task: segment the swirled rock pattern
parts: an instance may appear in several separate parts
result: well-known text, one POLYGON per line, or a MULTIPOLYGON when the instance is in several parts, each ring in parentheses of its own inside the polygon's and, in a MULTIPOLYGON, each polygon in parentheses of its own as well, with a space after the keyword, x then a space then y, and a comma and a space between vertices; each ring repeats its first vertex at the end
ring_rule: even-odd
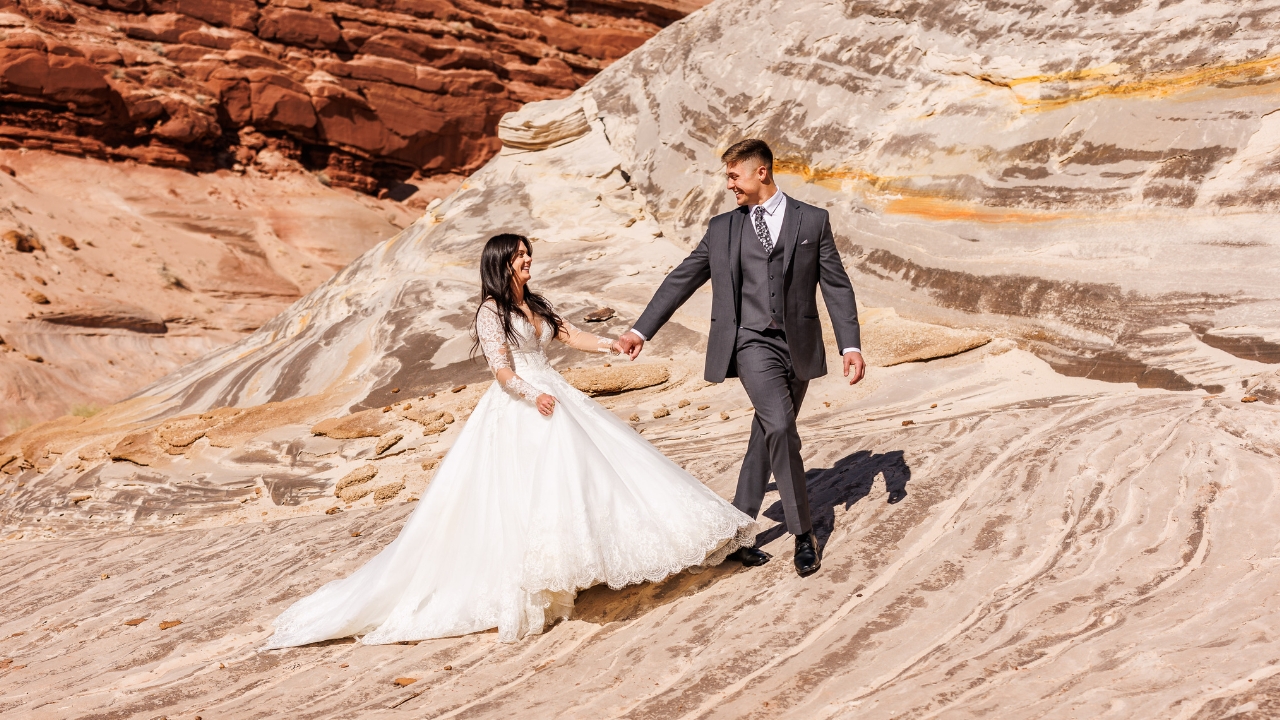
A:
MULTIPOLYGON (((1280 701, 1273 512, 1280 447, 1276 394, 1277 293, 1271 157, 1280 86, 1272 68, 1280 3, 985 1, 961 4, 856 0, 844 3, 716 3, 671 26, 568 97, 508 118, 512 144, 405 232, 369 251, 247 338, 194 362, 91 418, 62 417, 0 441, 4 565, 0 710, 88 716, 154 713, 246 717, 286 705, 302 716, 673 718, 1267 717, 1280 701), (574 618, 510 647, 483 635, 380 648, 341 642, 260 653, 272 617, 295 599, 358 566, 393 538, 488 379, 469 357, 476 260, 484 238, 502 229, 533 236, 535 283, 572 319, 605 305, 616 312, 600 331, 624 330, 711 214, 727 208, 715 155, 744 134, 762 135, 779 149, 782 188, 828 209, 864 309, 870 376, 851 389, 837 371, 812 383, 800 421, 824 569, 806 580, 795 576, 775 494, 767 497, 760 544, 776 558, 763 568, 722 567, 653 586, 582 592, 574 618), (372 463, 380 486, 406 485, 390 502, 334 500, 335 483, 372 463), (372 418, 378 434, 338 439, 311 431, 372 418), (409 415, 449 412, 457 423, 426 427, 409 415), (390 452, 374 453, 387 432, 404 436, 390 452)), ((730 495, 753 414, 739 384, 706 385, 698 369, 711 303, 702 289, 645 348, 669 373, 665 383, 601 398, 606 405, 720 494, 730 495)), ((563 353, 556 361, 592 369, 617 360, 563 353)))

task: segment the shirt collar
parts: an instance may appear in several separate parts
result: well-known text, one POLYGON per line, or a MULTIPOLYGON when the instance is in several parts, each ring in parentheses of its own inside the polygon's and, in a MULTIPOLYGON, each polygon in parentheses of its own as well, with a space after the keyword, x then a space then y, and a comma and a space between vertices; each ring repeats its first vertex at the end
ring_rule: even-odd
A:
MULTIPOLYGON (((758 207, 762 207, 765 213, 771 216, 775 213, 782 204, 785 198, 784 194, 780 189, 772 196, 758 207)), ((750 212, 754 213, 754 207, 752 207, 750 212)))

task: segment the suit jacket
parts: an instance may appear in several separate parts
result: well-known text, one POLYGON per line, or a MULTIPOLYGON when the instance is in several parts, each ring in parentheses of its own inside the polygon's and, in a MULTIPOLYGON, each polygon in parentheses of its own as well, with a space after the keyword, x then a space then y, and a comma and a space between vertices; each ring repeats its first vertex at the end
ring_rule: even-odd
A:
MULTIPOLYGON (((840 348, 860 347, 860 333, 854 293, 834 242, 828 212, 789 197, 779 239, 784 252, 784 330, 796 377, 805 381, 826 374, 825 354, 815 292, 820 285, 840 348)), ((704 237, 686 259, 667 276, 633 328, 650 340, 695 291, 710 279, 713 290, 711 325, 704 376, 707 381, 718 382, 737 375, 734 358, 741 306, 741 272, 740 249, 743 223, 749 223, 748 207, 740 207, 711 219, 704 237)))

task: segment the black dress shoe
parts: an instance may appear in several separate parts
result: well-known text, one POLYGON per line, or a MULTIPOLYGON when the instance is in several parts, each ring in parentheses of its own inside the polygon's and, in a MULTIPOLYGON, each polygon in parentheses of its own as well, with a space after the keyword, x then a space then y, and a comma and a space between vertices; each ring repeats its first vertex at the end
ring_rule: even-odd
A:
POLYGON ((815 573, 820 567, 820 560, 817 549, 817 542, 812 532, 796 536, 796 547, 794 560, 797 571, 802 578, 815 573))
POLYGON ((735 560, 748 567, 753 567, 762 565, 766 563, 771 559, 770 555, 754 547, 741 547, 736 550, 727 556, 728 559, 735 560))
POLYGON ((890 504, 896 504, 905 498, 908 494, 903 490, 890 490, 888 496, 887 502, 890 504))

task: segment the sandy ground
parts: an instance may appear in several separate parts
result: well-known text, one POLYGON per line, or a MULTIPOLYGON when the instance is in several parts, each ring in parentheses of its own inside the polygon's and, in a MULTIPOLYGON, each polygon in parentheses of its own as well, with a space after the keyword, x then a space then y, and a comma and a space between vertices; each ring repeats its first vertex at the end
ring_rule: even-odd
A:
MULTIPOLYGON (((767 499, 762 539, 775 560, 758 570, 731 565, 620 591, 597 588, 581 593, 573 619, 518 643, 502 645, 492 633, 376 648, 344 640, 282 651, 260 651, 272 618, 293 600, 360 565, 394 537, 413 503, 263 522, 239 519, 226 526, 4 543, 0 591, 0 711, 31 718, 239 717, 405 717, 737 718, 742 717, 1226 717, 1232 709, 1263 709, 1278 701, 1274 602, 1280 583, 1271 570, 1280 559, 1272 530, 1280 413, 1261 403, 1061 378, 1028 353, 988 346, 953 358, 873 370, 865 385, 850 390, 834 376, 815 383, 801 426, 824 568, 806 580, 795 574, 774 493, 767 499), (899 504, 887 503, 890 488, 908 493, 899 504)), ((724 496, 730 496, 749 420, 740 388, 694 383, 667 390, 713 406, 640 423, 645 435, 724 496)))

